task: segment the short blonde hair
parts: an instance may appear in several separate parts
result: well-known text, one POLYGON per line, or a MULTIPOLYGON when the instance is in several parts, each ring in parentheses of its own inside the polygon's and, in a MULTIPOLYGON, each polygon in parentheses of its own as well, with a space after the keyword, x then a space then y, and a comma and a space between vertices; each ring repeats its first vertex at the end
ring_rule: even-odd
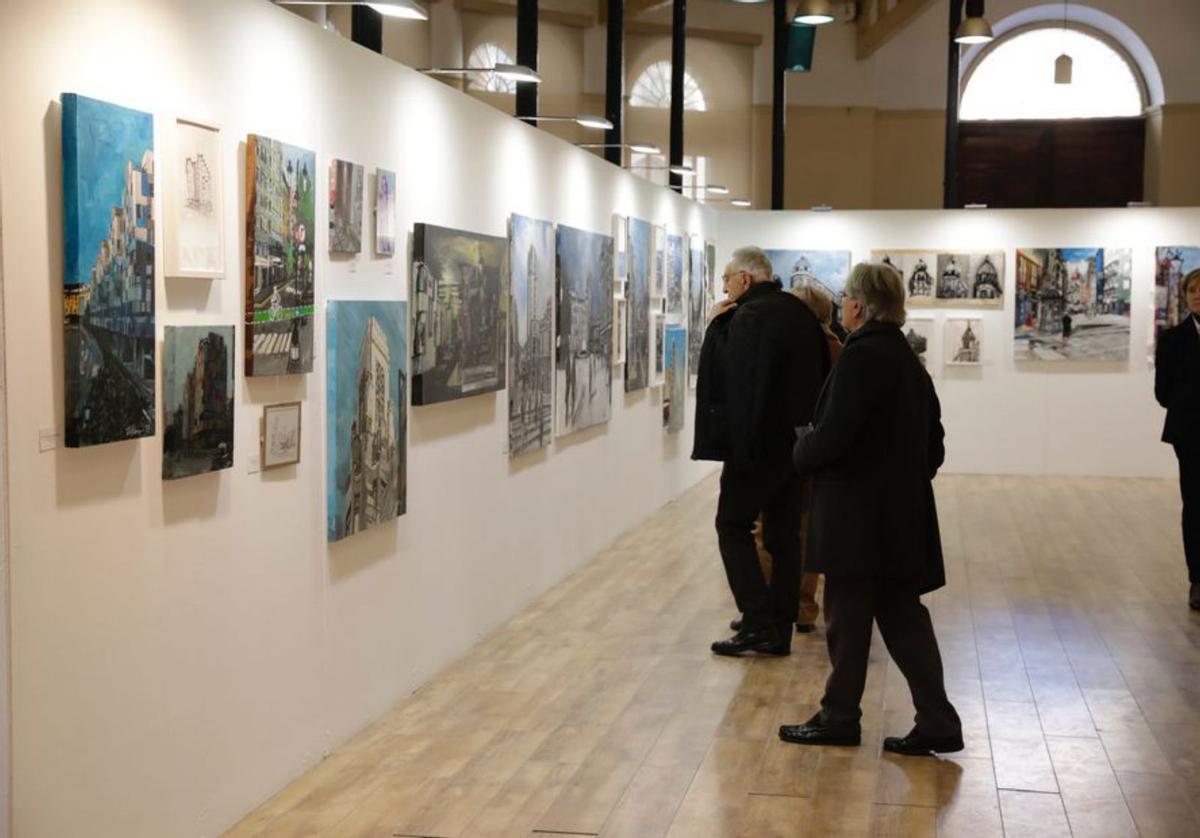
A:
POLYGON ((900 275, 892 266, 881 263, 858 263, 852 269, 845 286, 845 296, 859 301, 863 306, 865 320, 873 320, 902 326, 906 321, 904 285, 900 275))
POLYGON ((804 303, 824 327, 828 328, 831 324, 833 313, 833 301, 831 296, 825 291, 817 286, 805 283, 793 287, 790 292, 804 303))
POLYGON ((756 246, 747 246, 736 249, 732 254, 728 265, 736 271, 743 271, 753 276, 756 282, 763 282, 772 280, 774 274, 772 264, 764 251, 756 246))

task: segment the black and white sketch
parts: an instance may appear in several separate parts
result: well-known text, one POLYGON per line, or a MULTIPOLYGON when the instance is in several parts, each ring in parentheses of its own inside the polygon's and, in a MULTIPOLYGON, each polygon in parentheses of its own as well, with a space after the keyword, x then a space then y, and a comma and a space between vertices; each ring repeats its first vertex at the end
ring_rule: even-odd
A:
POLYGON ((982 355, 982 320, 978 318, 950 318, 946 320, 945 343, 945 363, 951 365, 980 365, 982 355))
POLYGON ((612 285, 613 242, 612 237, 558 225, 556 241, 557 282, 556 417, 556 434, 563 436, 609 420, 611 413, 613 324, 614 303, 612 285))
POLYGON ((510 244, 511 290, 509 329, 509 363, 511 372, 508 390, 509 424, 509 456, 513 458, 548 445, 553 436, 553 309, 555 290, 555 246, 554 227, 551 222, 513 215, 511 221, 510 244))
POLYGON ((625 392, 632 392, 646 388, 649 382, 649 344, 650 276, 652 269, 652 229, 649 222, 635 218, 629 220, 627 259, 629 269, 626 300, 625 392))

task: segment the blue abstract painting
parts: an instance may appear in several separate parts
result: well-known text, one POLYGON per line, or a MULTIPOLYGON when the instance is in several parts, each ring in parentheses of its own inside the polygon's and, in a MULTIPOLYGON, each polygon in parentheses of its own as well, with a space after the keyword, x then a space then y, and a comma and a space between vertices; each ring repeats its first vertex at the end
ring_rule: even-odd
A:
POLYGON ((665 384, 663 392, 663 422, 666 429, 671 432, 677 432, 684 427, 687 385, 687 330, 684 326, 668 325, 665 331, 665 384))

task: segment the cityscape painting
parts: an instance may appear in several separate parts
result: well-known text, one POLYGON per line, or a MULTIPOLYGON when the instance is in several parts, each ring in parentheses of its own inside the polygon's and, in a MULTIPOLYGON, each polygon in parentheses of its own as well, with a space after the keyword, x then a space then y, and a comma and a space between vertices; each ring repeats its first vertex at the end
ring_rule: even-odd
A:
POLYGON ((363 218, 364 169, 362 165, 334 158, 330 163, 329 174, 329 249, 331 253, 354 254, 361 252, 363 218))
POLYGON ((649 384, 650 372, 650 352, 649 327, 651 274, 653 270, 652 235, 652 224, 643 220, 634 218, 629 220, 627 259, 629 270, 626 294, 627 306, 627 343, 625 353, 625 392, 632 392, 646 388, 649 384))
POLYGON ((651 315, 652 321, 651 329, 653 338, 653 363, 650 378, 650 386, 660 386, 664 383, 665 365, 665 336, 666 318, 664 313, 656 309, 651 315))
POLYGON ((769 250, 765 252, 773 267, 775 277, 786 291, 801 285, 813 285, 826 291, 833 301, 833 321, 839 321, 843 294, 851 265, 851 251, 829 250, 769 250))
POLYGON ((905 338, 923 366, 928 366, 929 351, 932 347, 934 332, 935 320, 927 318, 908 318, 903 327, 905 338))
POLYGON ((667 240, 666 227, 656 225, 653 229, 654 241, 654 260, 650 296, 654 298, 661 298, 665 297, 666 267, 666 252, 667 240))
POLYGON ((220 130, 177 118, 175 122, 170 161, 168 215, 165 232, 165 272, 167 276, 193 278, 223 278, 224 262, 220 130))
POLYGON ((420 223, 414 226, 412 285, 409 299, 413 301, 412 372, 413 405, 428 405, 497 391, 506 387, 506 357, 508 306, 508 243, 507 239, 420 223))
POLYGON ((396 518, 406 512, 407 360, 407 303, 400 301, 330 301, 327 306, 327 468, 327 539, 333 542, 396 518))
POLYGON ((315 153, 257 135, 249 135, 246 149, 248 206, 246 246, 245 375, 252 376, 310 373, 313 363, 314 305, 315 153))
POLYGON ((682 236, 668 235, 666 291, 667 315, 677 322, 681 322, 684 315, 684 305, 683 301, 684 289, 683 273, 684 269, 684 241, 682 236))
POLYGON ((613 241, 612 237, 558 225, 556 238, 557 264, 556 430, 558 437, 609 421, 611 410, 614 302, 612 284, 613 241))
POLYGON ((164 332, 164 421, 162 477, 166 481, 233 467, 234 434, 234 326, 166 326, 164 332))
POLYGON ((665 385, 663 389, 663 425, 670 432, 679 432, 684 426, 686 407, 687 377, 687 328, 677 325, 667 325, 665 331, 665 385))
POLYGON ((394 172, 380 168, 376 172, 375 221, 375 253, 379 256, 389 256, 395 253, 396 200, 395 192, 396 186, 396 176, 394 172))
POLYGON ((1160 331, 1178 324, 1187 316, 1187 306, 1181 287, 1182 280, 1193 271, 1200 269, 1200 247, 1174 246, 1156 247, 1154 340, 1160 331))
POLYGON ((978 318, 948 318, 946 322, 945 335, 945 363, 949 365, 980 365, 982 358, 982 320, 978 318))
POLYGON ((1021 249, 1017 251, 1014 329, 1014 356, 1015 360, 1122 362, 1129 358, 1132 254, 1128 248, 1063 248, 1059 249, 1021 249))
POLYGON ((513 214, 511 220, 510 239, 511 291, 509 326, 509 365, 511 370, 508 392, 509 457, 513 458, 548 445, 553 438, 553 374, 555 274, 555 239, 553 223, 513 214))
POLYGON ((65 446, 81 447, 155 435, 156 383, 154 169, 153 115, 73 94, 62 94, 62 144, 64 207, 64 336, 65 446))
POLYGON ((958 306, 978 308, 1002 308, 1004 303, 1004 287, 1005 255, 1003 251, 951 252, 894 249, 890 250, 872 250, 871 261, 890 265, 900 273, 907 295, 906 304, 911 307, 932 306, 958 306))
POLYGON ((707 307, 708 303, 706 285, 707 272, 702 240, 693 238, 690 251, 689 270, 688 309, 688 333, 689 337, 688 356, 688 370, 689 380, 694 382, 698 372, 700 351, 706 327, 707 307))

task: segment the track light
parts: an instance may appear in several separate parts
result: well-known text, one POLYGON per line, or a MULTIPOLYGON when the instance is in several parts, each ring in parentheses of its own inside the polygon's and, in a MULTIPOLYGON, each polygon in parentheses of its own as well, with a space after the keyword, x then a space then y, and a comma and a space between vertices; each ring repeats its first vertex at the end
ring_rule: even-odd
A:
POLYGON ((660 148, 654 144, 638 143, 576 143, 576 146, 582 148, 629 148, 632 152, 644 154, 655 155, 661 154, 660 148))
POLYGON ((301 5, 319 5, 366 6, 384 16, 394 18, 423 21, 428 19, 428 13, 413 0, 274 0, 275 4, 280 6, 301 5))
POLYGON ((831 2, 827 0, 801 0, 792 22, 816 26, 832 23, 835 19, 831 2))
POLYGON ((535 122, 573 122, 583 127, 604 130, 610 130, 613 126, 610 121, 602 117, 591 115, 582 114, 571 117, 541 115, 531 116, 519 116, 517 119, 535 122))
POLYGON ((465 75, 490 72, 503 79, 516 82, 523 82, 541 84, 541 77, 534 71, 526 66, 517 64, 498 63, 493 67, 426 68, 419 68, 418 72, 429 75, 465 75))
POLYGON ((966 17, 961 22, 954 36, 955 42, 966 45, 983 44, 994 40, 994 35, 990 24, 984 16, 984 0, 966 0, 966 17))
POLYGON ((742 208, 748 208, 752 206, 750 199, 744 198, 736 198, 730 201, 732 206, 742 208))

